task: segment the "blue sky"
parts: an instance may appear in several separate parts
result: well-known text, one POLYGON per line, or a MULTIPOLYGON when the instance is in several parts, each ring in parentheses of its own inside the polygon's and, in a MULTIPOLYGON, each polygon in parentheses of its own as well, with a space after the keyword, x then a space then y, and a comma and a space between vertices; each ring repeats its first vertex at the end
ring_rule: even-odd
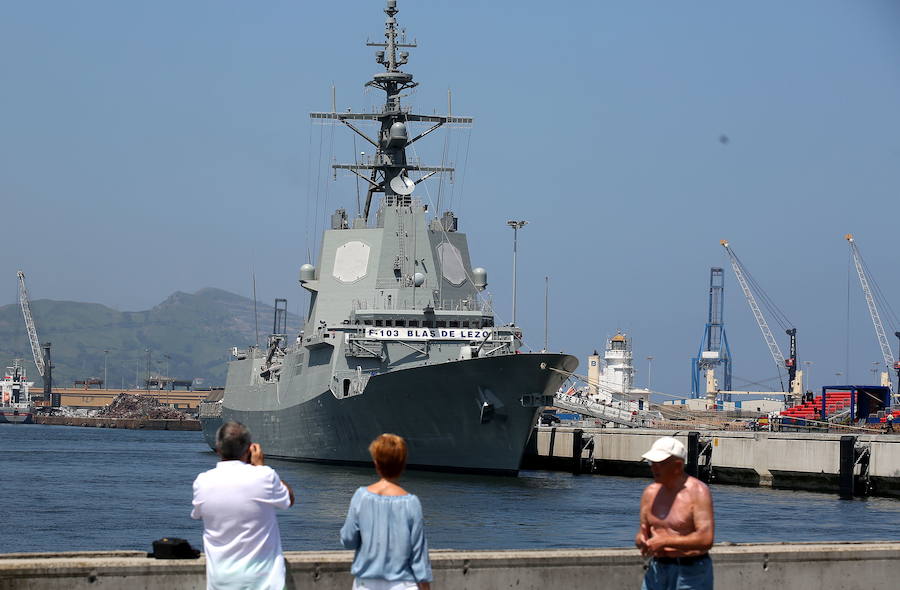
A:
MULTIPOLYGON (((506 218, 529 219, 519 238, 519 319, 533 348, 543 346, 543 276, 551 281, 551 347, 583 357, 619 328, 633 335, 639 385, 646 384, 646 356, 653 355, 653 389, 682 394, 690 387, 689 364, 703 334, 709 266, 728 266, 718 240, 725 238, 799 330, 801 360, 811 360, 814 385, 849 371, 851 381, 869 381, 880 354, 855 275, 851 277, 848 315, 848 250, 842 234, 852 231, 881 288, 900 310, 896 227, 900 181, 900 5, 892 1, 487 3, 400 0, 399 22, 420 42, 407 67, 422 85, 406 100, 421 112, 445 111, 451 87, 454 113, 475 116, 475 126, 418 142, 421 157, 439 163, 443 146, 460 169, 453 184, 440 187, 469 237, 474 263, 487 268, 499 319, 510 319, 511 237, 506 218)), ((317 3, 216 1, 84 2, 5 2, 0 13, 0 178, 5 236, 0 255, 0 275, 8 278, 0 303, 16 301, 15 269, 25 269, 33 297, 99 302, 129 311, 151 307, 173 292, 215 286, 249 296, 252 267, 261 300, 287 297, 292 311, 306 301, 295 280, 325 214, 340 206, 355 209, 356 183, 342 175, 333 183, 325 167, 332 157, 345 162, 364 149, 347 130, 310 125, 308 111, 329 110, 333 83, 339 109, 363 110, 380 100, 362 85, 378 68, 364 42, 381 38, 383 1, 317 3)), ((738 379, 761 381, 775 376, 774 365, 728 268, 725 319, 738 379)), ((433 181, 424 197, 436 198, 439 184, 433 181)))

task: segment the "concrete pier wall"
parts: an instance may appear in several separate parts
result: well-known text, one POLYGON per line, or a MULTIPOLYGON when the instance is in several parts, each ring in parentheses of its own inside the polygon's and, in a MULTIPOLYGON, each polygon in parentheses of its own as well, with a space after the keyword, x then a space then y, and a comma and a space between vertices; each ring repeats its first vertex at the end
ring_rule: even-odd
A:
MULTIPOLYGON (((781 590, 866 590, 897 587, 896 565, 900 558, 900 542, 876 543, 760 544, 715 546, 712 552, 716 588, 777 588, 781 590)), ((635 549, 562 549, 557 550, 503 551, 431 551, 435 588, 462 590, 571 590, 575 589, 612 590, 639 588, 645 562, 635 549)), ((13 554, 0 556, 0 590, 85 590, 89 589, 172 590, 205 588, 205 563, 203 559, 183 561, 153 560, 138 552, 97 552, 61 554, 13 554)), ((287 552, 286 558, 290 575, 287 589, 348 590, 353 582, 349 572, 353 553, 344 551, 326 552, 287 552)))
MULTIPOLYGON (((700 431, 701 446, 709 445, 709 472, 712 482, 837 492, 840 472, 840 440, 841 434, 700 431)), ((580 468, 572 444, 580 436, 583 448, 580 456, 582 469, 607 474, 650 476, 649 469, 640 456, 649 449, 653 441, 660 436, 671 435, 687 444, 688 430, 671 431, 643 429, 540 427, 535 430, 526 453, 525 467, 573 470, 580 468)), ((857 478, 867 477, 873 495, 900 496, 900 435, 861 435, 856 437, 856 445, 869 455, 854 468, 857 478)))

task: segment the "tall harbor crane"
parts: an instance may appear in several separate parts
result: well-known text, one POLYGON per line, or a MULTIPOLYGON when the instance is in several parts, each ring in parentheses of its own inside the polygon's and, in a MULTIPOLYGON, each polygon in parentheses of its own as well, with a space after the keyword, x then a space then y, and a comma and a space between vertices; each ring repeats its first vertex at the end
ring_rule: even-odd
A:
MULTIPOLYGON (((714 266, 710 271, 710 280, 708 314, 708 320, 705 326, 704 333, 697 356, 692 359, 692 386, 691 393, 693 398, 699 398, 703 390, 704 374, 711 368, 714 372, 718 365, 722 367, 723 382, 725 390, 732 390, 732 360, 724 325, 724 269, 714 266)), ((724 400, 729 401, 729 395, 724 400)))
POLYGON ((893 388, 889 371, 892 367, 900 371, 900 362, 896 362, 887 338, 885 330, 875 299, 871 285, 875 284, 863 260, 853 235, 848 233, 844 236, 849 245, 854 264, 875 330, 877 339, 882 353, 885 369, 881 374, 881 385, 892 388, 896 397, 897 389, 893 388))
MULTIPOLYGON (((802 372, 798 368, 797 356, 796 329, 753 278, 730 247, 727 240, 720 241, 728 256, 737 279, 745 296, 775 363, 780 379, 782 368, 787 368, 789 381, 789 387, 786 391, 793 397, 795 404, 799 402, 802 395, 802 372), (756 299, 754 292, 758 294, 776 321, 784 328, 786 333, 790 338, 790 356, 785 359, 756 299)), ((784 398, 788 401, 788 394, 784 398)), ((781 387, 784 391, 784 382, 781 387)))
POLYGON ((50 343, 45 343, 42 347, 39 342, 35 324, 31 311, 29 298, 25 282, 25 274, 20 269, 17 273, 19 288, 19 300, 27 330, 34 361, 36 367, 43 380, 45 397, 55 407, 59 405, 52 397, 52 366, 50 360, 50 343))

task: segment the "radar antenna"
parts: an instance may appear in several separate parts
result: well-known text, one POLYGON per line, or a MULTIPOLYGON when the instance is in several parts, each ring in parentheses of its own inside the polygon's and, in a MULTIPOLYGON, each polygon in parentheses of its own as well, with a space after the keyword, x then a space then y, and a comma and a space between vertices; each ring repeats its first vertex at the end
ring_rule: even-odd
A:
POLYGON ((362 218, 368 223, 374 193, 384 194, 383 206, 402 206, 408 204, 415 186, 435 174, 443 172, 453 173, 455 168, 447 166, 426 166, 407 159, 406 148, 442 126, 449 124, 467 125, 473 123, 473 118, 452 116, 449 112, 446 116, 413 114, 401 106, 402 91, 418 86, 412 75, 399 69, 408 62, 409 53, 403 49, 417 47, 417 42, 407 43, 404 32, 398 28, 396 16, 398 12, 396 0, 386 0, 385 42, 368 42, 367 46, 381 48, 375 52, 376 62, 384 67, 384 72, 375 73, 366 86, 382 89, 387 96, 381 113, 336 112, 334 105, 331 112, 310 113, 311 119, 330 119, 340 121, 376 148, 375 155, 355 164, 333 164, 332 169, 348 170, 369 184, 362 218), (356 126, 352 121, 376 121, 380 123, 378 138, 372 138, 356 126), (433 124, 410 139, 407 124, 421 122, 433 124), (422 173, 417 179, 409 178, 408 172, 422 173))

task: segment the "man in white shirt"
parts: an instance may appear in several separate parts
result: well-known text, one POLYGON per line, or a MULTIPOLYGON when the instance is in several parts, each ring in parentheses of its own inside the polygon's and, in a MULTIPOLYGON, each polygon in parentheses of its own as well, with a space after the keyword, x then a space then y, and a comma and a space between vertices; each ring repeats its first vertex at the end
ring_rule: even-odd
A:
POLYGON ((218 431, 216 437, 216 451, 221 459, 214 468, 198 475, 193 484, 193 503, 192 518, 203 520, 204 528, 203 539, 208 590, 283 590, 285 583, 285 569, 280 536, 275 509, 286 509, 294 504, 294 495, 290 486, 282 481, 274 470, 264 465, 264 455, 259 445, 251 442, 250 431, 239 422, 226 422, 218 431))

